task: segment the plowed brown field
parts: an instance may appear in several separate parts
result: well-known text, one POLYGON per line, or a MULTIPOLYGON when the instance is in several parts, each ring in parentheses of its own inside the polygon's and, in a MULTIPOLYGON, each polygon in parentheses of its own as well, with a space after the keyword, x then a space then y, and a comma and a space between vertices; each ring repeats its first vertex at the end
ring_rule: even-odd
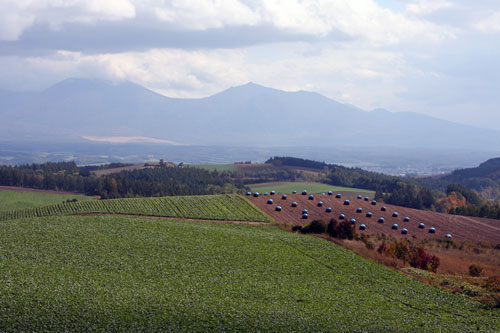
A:
POLYGON ((454 240, 463 241, 484 242, 492 244, 500 244, 500 221, 496 220, 452 215, 408 208, 378 203, 372 206, 371 201, 344 196, 340 199, 330 195, 314 194, 314 200, 308 200, 308 195, 295 194, 289 194, 286 200, 281 199, 281 195, 271 195, 247 198, 265 212, 280 222, 290 225, 304 225, 315 219, 321 219, 327 223, 332 217, 339 221, 339 215, 344 213, 346 220, 356 218, 356 232, 365 232, 371 234, 386 234, 398 238, 420 239, 429 238, 444 238, 445 234, 450 233, 454 240), (308 219, 302 219, 302 209, 308 209, 308 219), (366 231, 359 231, 359 224, 366 224, 366 231), (401 235, 401 228, 405 228, 409 231, 407 235, 401 235), (426 224, 424 229, 418 229, 419 222, 426 224), (275 207, 279 205, 283 208, 281 212, 275 211, 275 207), (435 234, 429 233, 430 226, 436 229, 435 234), (344 205, 344 199, 350 199, 350 205, 344 205), (297 201, 298 207, 290 207, 293 201, 297 201), (398 230, 392 230, 392 224, 398 224, 398 230), (372 218, 365 217, 368 211, 372 212, 372 218), (332 208, 332 213, 326 213, 327 206, 332 208), (384 223, 377 223, 380 217, 384 217, 384 223), (399 217, 392 217, 393 212, 399 212, 399 217), (404 217, 410 217, 410 222, 403 222, 404 217), (267 204, 267 199, 273 199, 273 204, 267 204), (322 207, 316 206, 319 201, 324 202, 322 207), (362 213, 355 212, 358 207, 362 208, 362 213), (388 209, 384 212, 380 210, 383 205, 388 209))

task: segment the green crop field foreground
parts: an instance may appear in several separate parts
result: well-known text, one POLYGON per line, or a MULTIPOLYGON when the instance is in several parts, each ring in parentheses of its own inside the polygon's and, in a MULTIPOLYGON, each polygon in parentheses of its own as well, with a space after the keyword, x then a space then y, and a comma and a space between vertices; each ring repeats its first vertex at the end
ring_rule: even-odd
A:
POLYGON ((62 203, 63 201, 76 199, 79 201, 92 200, 93 197, 77 194, 59 194, 49 193, 16 191, 14 190, 0 190, 0 212, 3 212, 11 210, 39 207, 62 203))
POLYGON ((0 221, 4 220, 20 218, 49 216, 79 214, 101 213, 106 214, 123 214, 166 217, 175 217, 214 220, 255 221, 270 222, 270 218, 249 201, 241 196, 229 195, 172 196, 167 197, 94 200, 90 201, 74 202, 28 209, 0 212, 0 221))
POLYGON ((106 216, 58 216, 0 221, 0 331, 201 331, 283 331, 380 332, 397 331, 446 332, 499 331, 500 313, 460 296, 420 283, 363 258, 339 246, 319 238, 286 232, 272 226, 258 226, 152 219, 141 217, 106 216))

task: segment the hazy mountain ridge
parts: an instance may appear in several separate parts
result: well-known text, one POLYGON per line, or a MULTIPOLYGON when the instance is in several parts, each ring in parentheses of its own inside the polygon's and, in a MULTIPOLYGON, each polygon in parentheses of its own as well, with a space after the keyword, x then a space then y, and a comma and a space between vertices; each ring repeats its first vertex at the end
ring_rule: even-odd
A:
POLYGON ((462 148, 496 149, 500 144, 500 132, 480 129, 414 113, 391 113, 386 110, 364 111, 356 107, 340 103, 316 93, 303 91, 289 92, 263 87, 253 83, 231 88, 206 98, 192 99, 169 98, 129 82, 115 84, 106 81, 82 79, 67 79, 39 93, 14 93, 0 92, 0 108, 2 139, 43 138, 50 137, 55 140, 80 140, 84 136, 141 136, 174 141, 183 144, 206 145, 275 146, 329 146, 333 145, 462 148))

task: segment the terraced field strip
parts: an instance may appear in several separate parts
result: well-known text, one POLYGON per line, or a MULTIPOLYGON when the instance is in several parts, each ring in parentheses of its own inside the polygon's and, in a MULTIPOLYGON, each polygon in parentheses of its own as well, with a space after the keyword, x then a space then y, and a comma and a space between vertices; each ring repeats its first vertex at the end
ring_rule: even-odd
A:
POLYGON ((498 309, 486 309, 479 303, 416 281, 361 257, 348 250, 319 238, 286 232, 272 226, 266 227, 230 224, 155 220, 150 218, 113 216, 58 216, 46 218, 34 218, 0 222, 0 331, 72 331, 221 332, 226 331, 259 332, 498 332, 500 317, 498 309))
POLYGON ((343 192, 361 194, 369 196, 373 196, 375 192, 370 190, 361 189, 337 186, 327 184, 311 182, 267 182, 269 183, 248 184, 247 186, 253 191, 257 191, 261 193, 265 192, 269 192, 273 190, 279 193, 290 193, 295 190, 299 192, 303 190, 306 190, 311 193, 316 193, 332 191, 337 192, 343 192))
POLYGON ((99 200, 67 203, 30 209, 17 210, 4 212, 0 212, 0 220, 62 215, 99 213, 104 214, 118 214, 152 216, 186 218, 210 220, 221 220, 267 222, 271 222, 270 217, 258 209, 253 203, 238 195, 208 195, 204 196, 177 196, 154 198, 141 198, 121 199, 99 200))

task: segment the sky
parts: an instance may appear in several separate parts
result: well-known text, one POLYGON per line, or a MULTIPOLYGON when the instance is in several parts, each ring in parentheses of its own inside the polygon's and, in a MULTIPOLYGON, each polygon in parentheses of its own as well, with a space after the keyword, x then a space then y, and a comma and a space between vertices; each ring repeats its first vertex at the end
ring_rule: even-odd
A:
POLYGON ((317 92, 335 100, 368 110, 384 108, 393 112, 409 111, 487 128, 500 129, 500 1, 494 0, 150 0, 0 0, 0 89, 12 91, 39 91, 69 77, 80 77, 133 82, 170 97, 205 97, 231 87, 251 82, 287 91, 305 90, 317 92))

